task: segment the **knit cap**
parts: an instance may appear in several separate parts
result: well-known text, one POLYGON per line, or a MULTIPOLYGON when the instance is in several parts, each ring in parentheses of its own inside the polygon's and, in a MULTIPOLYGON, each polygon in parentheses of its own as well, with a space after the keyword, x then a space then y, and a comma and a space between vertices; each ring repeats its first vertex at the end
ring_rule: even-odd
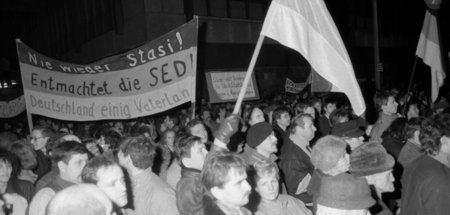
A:
POLYGON ((341 137, 359 137, 363 136, 365 132, 364 131, 360 129, 360 123, 356 120, 352 120, 347 122, 339 123, 335 124, 332 129, 331 134, 341 137))
POLYGON ((356 148, 350 155, 350 172, 355 175, 360 176, 366 176, 375 174, 383 172, 393 168, 395 161, 393 157, 387 153, 384 147, 380 144, 376 142, 368 142, 356 148))
POLYGON ((247 133, 247 145, 251 147, 251 148, 255 148, 265 140, 268 136, 272 134, 273 130, 272 126, 269 123, 265 122, 260 122, 250 127, 247 133))
POLYGON ((336 136, 332 135, 328 135, 321 138, 317 141, 312 150, 311 155, 311 161, 314 166, 318 169, 322 171, 327 171, 331 169, 336 166, 337 162, 345 155, 346 151, 347 143, 342 139, 336 136))
POLYGON ((371 196, 371 192, 369 186, 367 182, 364 178, 351 175, 347 173, 343 173, 335 176, 324 175, 322 178, 319 195, 317 199, 317 204, 333 208, 339 209, 350 210, 367 209, 375 204, 375 200, 371 196))

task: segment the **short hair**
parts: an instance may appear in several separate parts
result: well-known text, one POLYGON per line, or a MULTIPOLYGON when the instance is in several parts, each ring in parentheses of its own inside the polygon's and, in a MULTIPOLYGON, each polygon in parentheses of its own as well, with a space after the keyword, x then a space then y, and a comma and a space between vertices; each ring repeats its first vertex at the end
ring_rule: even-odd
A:
POLYGON ((204 125, 202 121, 198 119, 194 119, 190 121, 189 121, 187 125, 186 126, 186 132, 190 134, 191 134, 191 128, 195 127, 196 125, 200 124, 204 125))
POLYGON ((75 141, 64 141, 57 145, 53 148, 51 156, 53 163, 56 164, 61 161, 62 161, 67 164, 70 160, 73 154, 85 154, 89 155, 89 153, 87 149, 80 143, 75 141))
MULTIPOLYGON (((29 161, 34 160, 34 165, 37 165, 37 157, 36 153, 31 145, 26 142, 26 140, 22 139, 23 140, 18 140, 12 143, 14 144, 10 145, 9 151, 16 155, 20 160, 20 161, 22 168, 25 168, 24 164, 24 159, 28 160, 29 161), (34 156, 32 157, 30 159, 30 156, 34 156)), ((30 168, 32 169, 36 167, 37 166, 27 166, 26 168, 30 168)))
POLYGON ((403 142, 404 141, 407 139, 406 136, 406 129, 407 119, 405 118, 398 118, 394 120, 390 125, 383 133, 383 135, 389 135, 403 142))
POLYGON ((408 121, 406 127, 406 138, 413 138, 416 131, 420 131, 420 127, 423 120, 423 118, 413 118, 409 120, 408 121))
POLYGON ((142 136, 136 137, 129 137, 122 140, 118 149, 122 152, 124 156, 130 155, 131 160, 134 166, 140 169, 146 169, 153 166, 154 158, 156 154, 156 147, 153 141, 149 138, 142 136))
POLYGON ((114 166, 118 166, 120 165, 110 158, 107 157, 103 155, 99 156, 97 156, 88 161, 84 167, 82 171, 81 178, 82 176, 82 181, 88 183, 96 184, 98 181, 97 173, 100 168, 104 168, 114 166))
POLYGON ((207 190, 211 190, 211 188, 216 187, 223 188, 223 185, 229 181, 229 173, 231 169, 235 169, 239 173, 246 174, 246 164, 243 158, 237 154, 226 152, 218 152, 209 158, 208 162, 205 162, 201 175, 202 182, 207 190))
POLYGON ((100 190, 97 186, 90 184, 79 184, 68 187, 59 192, 52 198, 47 207, 46 211, 46 215, 105 215, 112 210, 112 204, 111 200, 107 197, 105 193, 100 190))
POLYGON ((422 145, 422 149, 424 150, 426 154, 431 155, 436 155, 440 152, 442 144, 440 140, 443 136, 450 138, 450 115, 446 113, 440 113, 434 116, 424 119, 421 125, 419 138, 422 145))
POLYGON ((36 126, 31 130, 36 130, 40 131, 43 137, 47 137, 52 138, 55 134, 55 133, 52 128, 51 128, 47 126, 36 126))
POLYGON ((273 111, 272 116, 272 122, 275 123, 276 121, 276 120, 280 119, 282 114, 287 113, 289 113, 289 109, 283 106, 279 106, 281 107, 278 107, 273 111))
POLYGON ((333 111, 330 115, 330 120, 331 126, 333 126, 337 124, 337 123, 341 123, 341 120, 346 119, 350 120, 350 114, 348 110, 341 108, 333 111))
POLYGON ((276 164, 273 162, 261 161, 263 162, 257 162, 253 165, 251 166, 249 172, 249 181, 252 186, 255 187, 258 181, 265 176, 271 174, 275 174, 276 179, 279 180, 280 178, 279 173, 279 169, 278 169, 276 164))
POLYGON ((189 158, 191 155, 191 149, 195 144, 196 142, 201 143, 201 138, 196 136, 185 134, 183 135, 182 135, 177 139, 178 144, 174 144, 175 146, 175 151, 178 158, 181 161, 182 158, 189 158))
POLYGON ((296 104, 294 110, 295 108, 295 114, 297 114, 295 115, 304 114, 304 110, 308 108, 309 107, 310 107, 314 108, 312 104, 304 102, 300 102, 296 104))
POLYGON ((381 107, 387 104, 389 98, 390 96, 391 98, 392 94, 386 91, 379 91, 381 92, 376 92, 373 99, 374 100, 374 104, 377 111, 381 111, 381 107))
POLYGON ((289 133, 291 134, 295 134, 296 130, 297 125, 298 126, 302 128, 304 128, 304 118, 310 118, 312 122, 313 121, 314 121, 313 117, 309 114, 302 113, 294 117, 294 120, 293 118, 289 127, 289 133))

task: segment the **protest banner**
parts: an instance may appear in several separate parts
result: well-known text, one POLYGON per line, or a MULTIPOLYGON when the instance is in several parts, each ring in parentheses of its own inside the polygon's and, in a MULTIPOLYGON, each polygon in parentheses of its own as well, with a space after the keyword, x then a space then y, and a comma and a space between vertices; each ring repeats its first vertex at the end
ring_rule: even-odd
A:
POLYGON ((114 119, 127 119, 150 115, 164 111, 185 103, 195 101, 195 90, 197 51, 197 36, 198 22, 196 18, 191 21, 148 43, 126 52, 115 56, 109 57, 89 65, 81 65, 63 62, 45 56, 32 49, 17 39, 17 47, 24 91, 25 103, 29 114, 37 114, 62 120, 84 121, 114 119))
MULTIPOLYGON (((212 71, 206 73, 206 78, 210 102, 211 103, 229 102, 234 101, 238 98, 239 92, 242 86, 243 81, 245 77, 246 73, 245 71, 212 71)), ((247 86, 244 99, 247 100, 254 100, 259 99, 259 94, 256 82, 255 76, 253 74, 251 81, 247 86)))
POLYGON ((11 118, 16 116, 23 112, 25 109, 25 104, 24 97, 22 96, 19 97, 13 100, 5 102, 6 101, 0 101, 0 118, 11 118))

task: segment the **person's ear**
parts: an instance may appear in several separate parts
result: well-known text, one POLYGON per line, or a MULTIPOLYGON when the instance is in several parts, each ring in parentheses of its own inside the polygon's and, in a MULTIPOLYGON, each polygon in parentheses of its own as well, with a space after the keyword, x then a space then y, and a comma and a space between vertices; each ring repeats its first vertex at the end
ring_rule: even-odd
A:
POLYGON ((60 172, 65 172, 67 166, 63 161, 59 161, 58 163, 57 161, 57 166, 60 172))
POLYGON ((219 200, 223 199, 223 193, 222 189, 218 188, 220 187, 214 186, 216 187, 211 188, 211 193, 215 198, 219 200))

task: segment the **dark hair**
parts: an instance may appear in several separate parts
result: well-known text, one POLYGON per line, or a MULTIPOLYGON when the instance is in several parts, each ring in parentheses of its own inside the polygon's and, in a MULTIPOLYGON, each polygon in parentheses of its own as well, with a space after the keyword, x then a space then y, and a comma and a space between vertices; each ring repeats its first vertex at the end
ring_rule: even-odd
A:
POLYGON ((85 154, 89 155, 89 153, 87 149, 80 143, 75 141, 64 141, 54 147, 51 155, 53 163, 56 164, 60 161, 62 161, 67 164, 70 160, 73 154, 85 154))
POLYGON ((81 177, 82 177, 83 182, 96 184, 98 181, 97 173, 100 168, 104 168, 114 166, 120 166, 115 161, 105 156, 97 156, 88 161, 82 171, 81 177))
POLYGON ((202 171, 201 176, 202 181, 205 187, 208 191, 215 187, 223 188, 223 185, 228 182, 229 178, 229 173, 231 169, 235 169, 238 173, 245 174, 246 172, 246 164, 243 158, 236 154, 227 152, 218 152, 212 156, 205 164, 202 171))
POLYGON ((187 125, 186 126, 186 132, 190 134, 191 134, 191 128, 195 127, 196 125, 201 124, 203 125, 203 122, 201 120, 197 119, 192 119, 194 120, 189 121, 187 125))
POLYGON ((181 162, 181 159, 187 157, 188 159, 191 155, 191 150, 192 146, 194 146, 196 142, 201 143, 201 138, 195 136, 189 135, 182 135, 178 138, 177 139, 177 144, 174 144, 177 157, 181 162))
POLYGON ((299 127, 304 128, 304 125, 305 123, 303 119, 306 118, 310 118, 312 122, 313 121, 314 121, 313 117, 309 114, 302 113, 294 117, 295 118, 291 120, 291 123, 289 127, 289 134, 295 134, 296 131, 296 127, 299 126, 299 127))
POLYGON ((374 104, 377 111, 381 111, 382 110, 381 107, 387 104, 389 97, 393 96, 392 95, 392 94, 386 91, 379 91, 381 92, 376 92, 373 99, 374 100, 374 104))
POLYGON ((441 113, 434 116, 426 118, 421 125, 419 138, 422 145, 422 149, 424 150, 426 154, 431 155, 435 155, 439 154, 442 145, 441 140, 440 142, 441 137, 445 136, 450 138, 450 114, 445 113, 441 113))
POLYGON ((296 104, 294 110, 295 108, 295 115, 304 114, 304 110, 308 108, 309 107, 315 108, 313 107, 314 106, 309 103, 301 102, 300 102, 296 104))
POLYGON ((341 108, 333 111, 330 115, 330 120, 331 126, 333 126, 337 124, 337 123, 341 123, 341 119, 342 120, 346 118, 349 120, 350 120, 350 114, 348 110, 341 108))
POLYGON ((37 163, 37 157, 36 153, 31 145, 27 143, 25 139, 21 139, 21 140, 14 141, 10 146, 9 151, 16 155, 19 158, 22 169, 29 169, 27 168, 33 169, 36 167, 37 163), (25 162, 29 162, 31 161, 33 162, 33 166, 25 166, 25 162), (34 156, 30 158, 29 156, 34 156))
POLYGON ((280 119, 282 114, 287 113, 289 113, 289 109, 287 107, 281 106, 279 107, 278 107, 273 111, 272 116, 272 123, 276 123, 276 120, 280 119))
POLYGON ((397 139, 403 142, 404 141, 406 140, 406 129, 407 119, 405 118, 396 118, 387 129, 383 132, 382 137, 388 135, 397 139))
POLYGON ((407 139, 412 138, 414 137, 414 133, 417 131, 420 131, 420 127, 423 120, 423 118, 413 118, 409 120, 408 121, 406 125, 406 137, 407 139))
POLYGON ((52 138, 55 134, 55 133, 52 128, 51 128, 47 126, 36 126, 31 130, 36 130, 40 131, 43 137, 47 137, 52 138))
POLYGON ((153 163, 156 152, 155 153, 156 147, 153 141, 149 138, 142 136, 136 137, 129 137, 122 140, 118 149, 123 153, 124 157, 130 155, 131 160, 134 166, 140 169, 146 169, 153 166, 153 163))

